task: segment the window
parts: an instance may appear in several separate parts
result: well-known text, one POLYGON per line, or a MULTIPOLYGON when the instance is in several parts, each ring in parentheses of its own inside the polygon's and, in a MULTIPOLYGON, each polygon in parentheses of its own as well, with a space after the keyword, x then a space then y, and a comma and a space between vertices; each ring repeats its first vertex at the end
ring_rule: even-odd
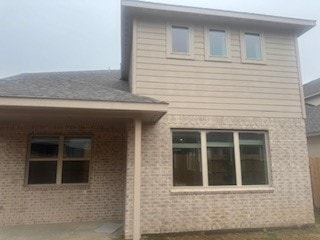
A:
POLYGON ((207 149, 208 175, 208 180, 209 186, 222 185, 236 185, 235 168, 234 146, 233 133, 231 132, 208 132, 206 136, 207 142, 206 141, 207 149))
POLYGON ((261 60, 262 56, 261 51, 261 46, 260 35, 258 34, 246 33, 245 36, 246 51, 246 55, 247 59, 252 59, 261 60))
POLYGON ((174 185, 177 186, 185 185, 192 186, 198 186, 202 185, 202 175, 201 158, 201 154, 200 133, 196 132, 173 132, 173 158, 174 180, 174 185))
POLYGON ((231 60, 230 55, 230 41, 229 32, 226 30, 222 30, 218 28, 210 28, 206 27, 205 30, 206 37, 205 41, 206 55, 206 60, 223 61, 229 61, 231 60))
POLYGON ((239 133, 240 155, 241 162, 242 182, 243 185, 268 184, 267 173, 266 155, 265 142, 265 138, 263 133, 239 133))
POLYGON ((235 186, 258 185, 265 185, 269 184, 268 167, 266 153, 266 132, 226 131, 178 131, 173 131, 173 186, 235 186))
POLYGON ((167 28, 167 55, 168 57, 179 58, 184 58, 188 59, 193 58, 193 28, 192 28, 188 26, 178 25, 168 25, 167 28))
POLYGON ((91 139, 87 137, 70 137, 58 136, 56 137, 32 137, 31 139, 28 160, 28 174, 27 183, 31 185, 34 184, 55 184, 78 183, 87 183, 89 179, 89 163, 91 156, 91 139))
POLYGON ((184 54, 188 54, 189 52, 189 29, 188 27, 172 26, 172 52, 175 53, 184 54))
POLYGON ((241 35, 242 58, 243 63, 244 62, 251 63, 264 63, 264 39, 262 34, 261 33, 243 32, 241 35))

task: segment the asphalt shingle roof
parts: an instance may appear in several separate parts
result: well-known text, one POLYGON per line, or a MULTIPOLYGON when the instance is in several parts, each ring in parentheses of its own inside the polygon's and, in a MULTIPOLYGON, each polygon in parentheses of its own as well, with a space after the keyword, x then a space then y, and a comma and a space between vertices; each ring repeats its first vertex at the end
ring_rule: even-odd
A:
POLYGON ((128 82, 121 80, 121 74, 120 70, 99 70, 97 71, 86 71, 64 72, 34 73, 29 73, 21 74, 6 78, 0 80, 0 97, 19 97, 57 99, 82 100, 91 100, 115 102, 151 103, 163 103, 163 102, 150 98, 130 93, 128 82))
POLYGON ((304 96, 307 97, 317 94, 320 94, 320 78, 315 80, 314 80, 303 85, 304 91, 304 96))
POLYGON ((315 106, 308 104, 306 104, 306 112, 307 116, 306 123, 306 129, 307 135, 318 134, 320 134, 320 106, 315 106))

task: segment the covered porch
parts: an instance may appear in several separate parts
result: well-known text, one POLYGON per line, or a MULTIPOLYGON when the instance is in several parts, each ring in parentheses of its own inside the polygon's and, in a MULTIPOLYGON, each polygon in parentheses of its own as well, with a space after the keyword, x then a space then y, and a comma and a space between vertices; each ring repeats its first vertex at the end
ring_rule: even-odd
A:
MULTIPOLYGON (((140 239, 140 216, 141 140, 142 124, 155 124, 167 111, 167 103, 139 103, 49 99, 18 98, 2 97, 0 101, 0 151, 2 167, 0 171, 3 177, 0 182, 3 187, 0 197, 0 226, 58 223, 66 223, 98 221, 112 221, 123 222, 125 231, 132 232, 133 239, 140 239), (49 159, 43 158, 43 162, 56 162, 56 182, 48 184, 32 184, 28 178, 30 174, 30 162, 40 161, 31 156, 32 139, 37 138, 38 143, 44 135, 46 139, 57 136, 57 161, 54 156, 49 159), (74 159, 65 159, 65 140, 84 136, 90 140, 90 155, 82 160, 80 155, 74 159), (64 165, 67 161, 80 162, 88 161, 87 182, 85 177, 80 177, 81 181, 76 183, 65 182, 63 177, 65 173, 64 165)), ((79 170, 84 172, 83 167, 69 168, 69 175, 79 170)), ((50 155, 53 150, 49 150, 50 155)), ((40 168, 35 168, 39 172, 40 168)))

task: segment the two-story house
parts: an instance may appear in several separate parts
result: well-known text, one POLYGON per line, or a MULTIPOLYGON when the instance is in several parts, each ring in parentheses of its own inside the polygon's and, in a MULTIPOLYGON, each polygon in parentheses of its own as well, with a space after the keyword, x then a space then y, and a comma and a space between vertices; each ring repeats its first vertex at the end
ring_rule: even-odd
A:
POLYGON ((226 11, 122 0, 122 71, 104 71, 22 74, 0 81, 0 225, 84 221, 103 219, 123 220, 126 238, 140 239, 141 234, 230 229, 282 227, 312 224, 314 219, 305 128, 305 112, 299 65, 297 38, 315 25, 314 21, 226 11))
POLYGON ((306 127, 307 141, 309 156, 311 176, 313 193, 313 202, 315 207, 318 208, 320 207, 320 188, 319 190, 320 182, 319 176, 320 162, 320 78, 315 80, 307 83, 303 85, 304 89, 304 93, 307 119, 306 120, 306 127))

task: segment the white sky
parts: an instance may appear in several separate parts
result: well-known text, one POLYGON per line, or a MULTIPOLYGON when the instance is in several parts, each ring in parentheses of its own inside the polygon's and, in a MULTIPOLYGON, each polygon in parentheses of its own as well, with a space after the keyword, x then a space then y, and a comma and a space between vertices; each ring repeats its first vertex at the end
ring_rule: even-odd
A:
MULTIPOLYGON (((120 0, 0 0, 0 78, 25 72, 66 71, 73 70, 114 69, 119 69, 120 65, 120 0)), ((320 25, 320 0, 196 0, 149 0, 155 2, 238 11, 317 20, 320 25)), ((300 54, 302 69, 303 83, 320 77, 320 26, 317 26, 299 38, 300 54)))

